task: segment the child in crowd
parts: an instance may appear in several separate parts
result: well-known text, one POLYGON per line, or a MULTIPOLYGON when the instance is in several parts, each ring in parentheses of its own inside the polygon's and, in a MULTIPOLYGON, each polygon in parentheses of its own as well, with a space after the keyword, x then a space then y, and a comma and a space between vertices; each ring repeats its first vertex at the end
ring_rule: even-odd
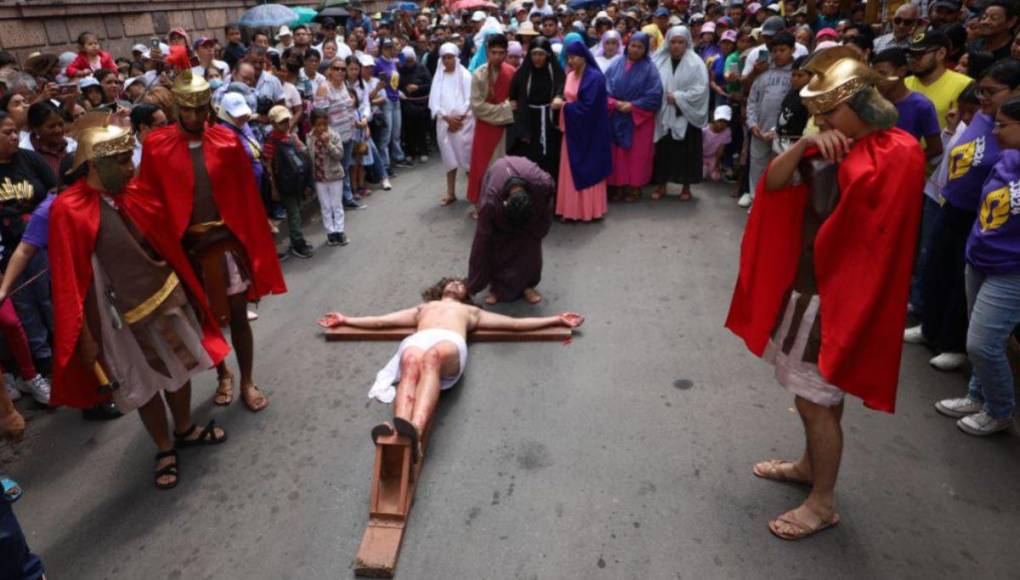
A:
POLYGON ((721 171, 723 156, 726 150, 726 146, 732 141, 732 134, 729 124, 732 119, 732 109, 726 105, 720 105, 714 111, 712 120, 703 138, 703 175, 714 181, 722 181, 721 171))
POLYGON ((783 31, 774 35, 768 43, 770 66, 766 71, 756 78, 751 87, 747 102, 747 124, 751 137, 749 145, 749 193, 742 196, 738 203, 742 207, 750 207, 758 182, 775 154, 771 143, 779 136, 776 130, 782 103, 790 89, 793 58, 795 43, 792 34, 783 31))
POLYGON ((940 124, 934 104, 923 94, 910 90, 903 80, 911 73, 908 67, 906 51, 901 48, 890 48, 876 54, 872 67, 884 79, 878 83, 877 87, 882 96, 894 104, 899 114, 896 126, 917 138, 925 147, 926 156, 930 162, 937 162, 942 155, 943 147, 940 124))
POLYGON ((776 127, 777 137, 773 142, 773 151, 777 154, 781 153, 803 136, 810 117, 809 113, 802 101, 800 94, 801 89, 810 81, 812 75, 809 71, 802 68, 803 63, 807 60, 808 56, 801 56, 794 61, 790 82, 790 88, 782 102, 776 127))
POLYGON ((343 246, 349 244, 344 230, 345 226, 345 217, 343 205, 343 180, 345 175, 343 167, 344 151, 342 139, 329 126, 327 109, 317 108, 312 110, 310 116, 311 130, 307 137, 307 147, 313 169, 314 183, 323 219, 323 224, 327 234, 327 244, 331 246, 343 246))
POLYGON ((263 150, 264 164, 269 171, 274 199, 278 200, 284 206, 291 245, 290 252, 294 256, 307 259, 313 256, 312 248, 305 240, 302 232, 301 203, 307 189, 312 186, 313 181, 311 164, 303 145, 293 134, 293 119, 291 111, 284 105, 276 105, 270 109, 268 116, 272 126, 272 130, 267 139, 263 150))
POLYGON ((101 50, 97 36, 90 32, 84 32, 79 35, 77 42, 79 51, 77 56, 66 69, 66 75, 71 79, 92 75, 96 71, 102 69, 119 70, 110 54, 101 50))

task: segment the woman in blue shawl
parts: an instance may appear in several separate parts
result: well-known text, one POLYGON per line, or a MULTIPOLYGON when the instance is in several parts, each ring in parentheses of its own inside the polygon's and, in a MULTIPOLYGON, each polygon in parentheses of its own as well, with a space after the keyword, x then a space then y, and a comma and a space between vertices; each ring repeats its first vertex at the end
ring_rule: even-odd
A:
POLYGON ((556 214, 563 220, 577 220, 588 221, 601 218, 607 211, 606 179, 611 171, 612 165, 606 84, 605 79, 593 57, 581 40, 575 40, 565 44, 562 53, 567 55, 568 71, 563 92, 565 97, 553 99, 553 109, 562 109, 559 125, 565 137, 562 141, 556 207, 556 214))
POLYGON ((659 72, 650 59, 650 37, 642 32, 636 32, 628 43, 625 58, 615 59, 606 71, 612 138, 612 173, 609 179, 609 185, 614 188, 611 200, 618 200, 622 198, 625 188, 627 202, 641 198, 641 187, 651 182, 653 166, 653 141, 656 115, 662 103, 663 90, 659 72))

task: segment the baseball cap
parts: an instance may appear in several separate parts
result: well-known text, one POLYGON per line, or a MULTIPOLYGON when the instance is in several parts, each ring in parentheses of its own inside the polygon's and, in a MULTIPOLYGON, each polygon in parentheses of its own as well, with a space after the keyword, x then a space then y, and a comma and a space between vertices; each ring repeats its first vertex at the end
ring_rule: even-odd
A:
POLYGON ((182 37, 187 40, 189 37, 187 33, 183 27, 175 27, 170 30, 167 36, 167 40, 175 35, 178 35, 182 37))
POLYGON ((143 85, 143 87, 147 85, 147 80, 145 75, 137 75, 139 76, 132 77, 127 79, 124 84, 124 88, 125 90, 135 83, 140 81, 143 85))
MULTIPOLYGON (((291 111, 286 107, 282 105, 275 105, 269 110, 268 117, 273 124, 279 123, 291 119, 292 117, 291 111)), ((224 99, 227 97, 224 94, 224 99)))
POLYGON ((713 120, 719 120, 732 121, 732 109, 727 105, 721 105, 716 107, 713 114, 713 120))
POLYGON ((701 34, 710 33, 716 33, 716 24, 710 21, 704 24, 701 29, 701 34))
POLYGON ((193 50, 197 50, 198 47, 208 44, 211 45, 215 45, 217 41, 213 38, 203 36, 199 36, 193 44, 193 50))
POLYGON ((838 33, 834 29, 830 27, 826 27, 821 29, 817 32, 815 37, 817 41, 827 37, 831 39, 838 39, 838 33))
POLYGON ((746 11, 749 15, 753 15, 759 11, 762 7, 760 3, 754 2, 747 6, 746 11))
POLYGON ((776 13, 780 13, 781 12, 781 8, 779 4, 777 3, 772 3, 774 4, 770 4, 765 8, 768 10, 776 13))
POLYGON ((675 15, 671 15, 668 22, 669 26, 678 26, 683 24, 683 23, 680 17, 674 14, 675 15))
POLYGON ((737 38, 737 32, 734 30, 726 30, 721 36, 720 41, 725 41, 736 42, 737 38))
POLYGON ((132 47, 132 52, 138 52, 144 54, 142 55, 150 53, 150 48, 144 44, 139 43, 132 47))
POLYGON ((700 22, 704 22, 706 16, 702 13, 696 13, 691 16, 690 20, 691 24, 699 23, 700 22))
POLYGON ((358 57, 359 64, 363 67, 371 66, 375 66, 375 60, 369 55, 365 53, 361 53, 358 57))
POLYGON ((921 31, 914 35, 908 47, 908 51, 913 52, 926 52, 940 48, 949 48, 950 42, 945 33, 939 30, 930 30, 926 31, 921 31))
POLYGON ((474 22, 484 21, 486 18, 486 13, 480 10, 476 10, 472 15, 471 20, 474 22))
POLYGON ((786 23, 782 16, 771 16, 763 22, 761 29, 761 33, 763 36, 770 37, 786 29, 786 23))
POLYGON ((944 8, 953 11, 961 11, 961 5, 958 1, 954 0, 938 0, 932 4, 931 8, 944 8))
POLYGON ((670 13, 668 9, 664 7, 660 7, 656 9, 654 13, 654 17, 667 17, 671 14, 670 13))
POLYGON ((100 83, 95 77, 89 76, 90 77, 85 77, 79 80, 78 85, 79 90, 82 91, 89 87, 100 87, 100 83))
POLYGON ((381 48, 391 48, 395 46, 394 41, 390 38, 384 38, 379 44, 380 49, 381 48))
MULTIPOLYGON (((236 119, 242 117, 251 115, 252 111, 246 101, 244 95, 234 92, 226 92, 223 96, 220 102, 220 108, 232 117, 236 119)), ((271 109, 270 114, 273 114, 271 109)))

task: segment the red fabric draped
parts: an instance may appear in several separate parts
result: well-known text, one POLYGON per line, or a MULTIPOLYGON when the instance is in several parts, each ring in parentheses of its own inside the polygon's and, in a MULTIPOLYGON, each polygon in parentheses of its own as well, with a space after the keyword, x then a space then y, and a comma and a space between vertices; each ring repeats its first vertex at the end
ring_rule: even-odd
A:
MULTIPOLYGON (((76 353, 77 343, 85 320, 84 303, 92 282, 93 271, 91 262, 100 222, 100 192, 89 187, 83 178, 59 195, 52 205, 49 220, 50 233, 48 251, 51 268, 55 330, 55 349, 51 404, 83 408, 94 406, 106 398, 98 393, 98 383, 92 370, 84 365, 76 353)), ((174 269, 197 308, 197 313, 203 328, 203 345, 214 363, 220 363, 230 350, 209 310, 205 296, 178 239, 168 226, 165 209, 136 179, 131 182, 123 193, 114 196, 122 214, 136 226, 150 246, 174 269)))
MULTIPOLYGON (((819 291, 822 340, 819 361, 819 372, 828 382, 862 399, 868 407, 894 413, 909 285, 920 220, 925 160, 917 139, 898 129, 873 132, 857 141, 838 169, 840 200, 835 210, 823 224, 815 240, 815 273, 819 291)), ((740 270, 725 326, 741 337, 754 355, 762 356, 783 304, 783 298, 793 283, 801 250, 801 228, 808 191, 804 184, 766 192, 764 176, 760 181, 741 247, 740 270)))
MULTIPOLYGON (((507 125, 493 125, 481 119, 476 116, 470 163, 470 173, 468 182, 467 197, 470 203, 477 204, 480 198, 482 182, 494 152, 504 136, 507 125)), ((491 87, 486 102, 496 104, 506 101, 509 97, 511 82, 516 69, 504 62, 494 83, 491 87)))
MULTIPOLYGON (((253 281, 248 290, 248 299, 254 301, 265 295, 285 293, 286 289, 275 246, 247 153, 233 131, 221 126, 208 126, 202 135, 203 151, 215 202, 223 221, 245 249, 251 265, 253 281)), ((139 178, 165 204, 177 239, 182 239, 190 222, 194 199, 194 176, 187 134, 177 126, 152 131, 145 140, 139 178)))

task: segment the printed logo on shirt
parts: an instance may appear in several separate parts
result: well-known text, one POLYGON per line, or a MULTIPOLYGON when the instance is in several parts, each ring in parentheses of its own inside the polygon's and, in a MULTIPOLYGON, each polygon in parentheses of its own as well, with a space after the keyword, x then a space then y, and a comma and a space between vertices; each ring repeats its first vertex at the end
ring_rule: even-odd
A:
POLYGON ((1011 215, 1020 214, 1020 180, 1015 180, 1010 182, 1005 186, 987 194, 982 202, 979 214, 979 220, 981 231, 986 232, 997 229, 1004 225, 1011 215))
POLYGON ((980 165, 985 153, 986 145, 985 136, 981 136, 973 141, 953 148, 950 159, 950 164, 948 174, 950 180, 958 179, 966 174, 973 166, 980 165))

